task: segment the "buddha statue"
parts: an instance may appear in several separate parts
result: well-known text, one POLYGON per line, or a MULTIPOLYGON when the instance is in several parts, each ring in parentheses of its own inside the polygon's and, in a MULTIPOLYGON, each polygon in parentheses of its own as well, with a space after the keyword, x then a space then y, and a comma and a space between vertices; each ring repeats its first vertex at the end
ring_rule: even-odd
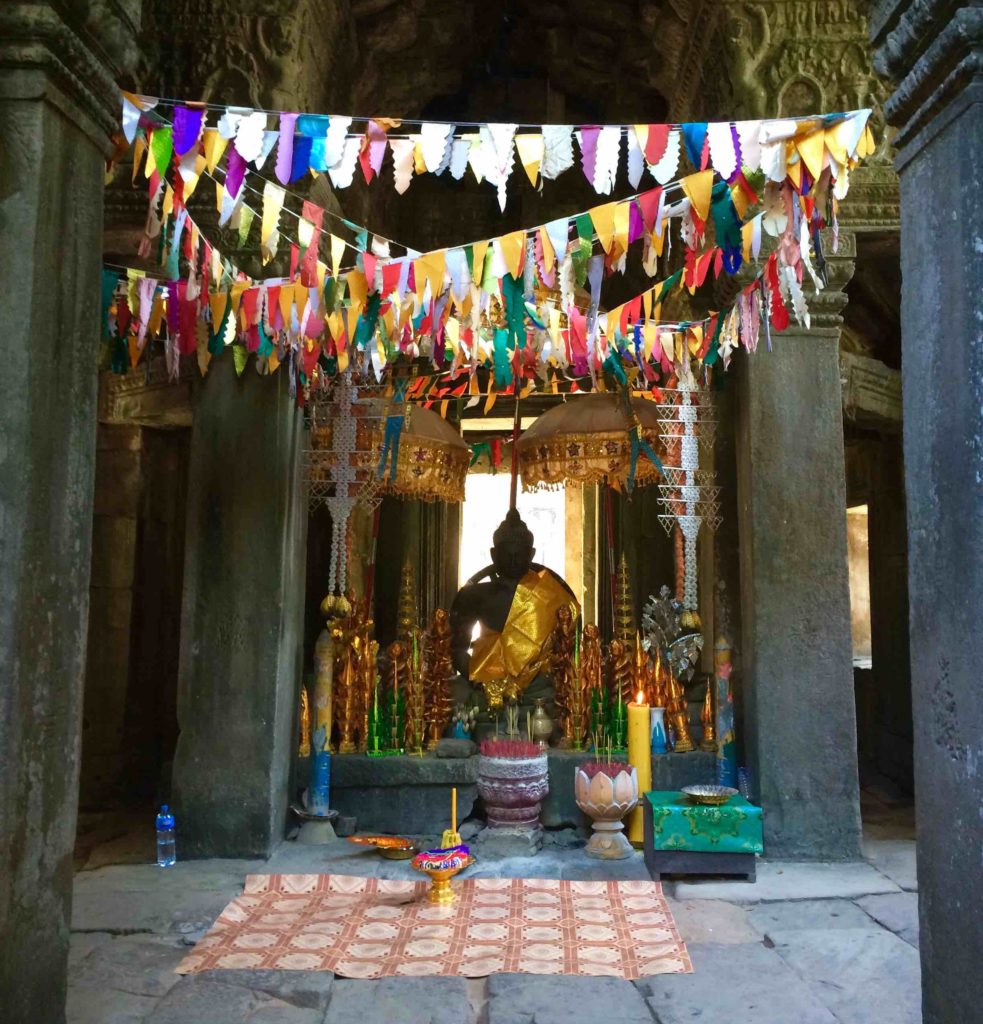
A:
POLYGON ((504 699, 515 700, 540 671, 546 656, 544 649, 556 621, 557 610, 565 605, 569 607, 574 621, 579 614, 579 605, 563 578, 532 560, 535 552, 533 535, 513 507, 493 535, 492 563, 473 576, 458 592, 451 607, 452 655, 454 668, 464 678, 484 685, 491 708, 499 707, 504 699), (473 637, 476 623, 481 632, 473 637))

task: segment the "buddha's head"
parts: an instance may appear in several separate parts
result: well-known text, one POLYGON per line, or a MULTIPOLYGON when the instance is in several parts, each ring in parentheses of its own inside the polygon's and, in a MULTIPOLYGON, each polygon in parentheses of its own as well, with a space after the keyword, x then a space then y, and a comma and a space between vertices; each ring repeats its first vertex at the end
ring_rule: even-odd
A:
POLYGON ((522 520, 518 512, 514 508, 509 510, 506 517, 494 533, 491 554, 492 562, 498 575, 508 580, 517 582, 530 570, 535 551, 533 535, 522 520))

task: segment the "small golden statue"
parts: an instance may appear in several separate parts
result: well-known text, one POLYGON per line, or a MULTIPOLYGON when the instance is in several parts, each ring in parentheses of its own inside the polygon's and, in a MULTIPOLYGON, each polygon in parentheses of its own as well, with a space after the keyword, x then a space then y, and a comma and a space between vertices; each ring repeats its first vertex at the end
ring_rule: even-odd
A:
POLYGON ((615 701, 619 700, 626 705, 634 700, 637 691, 634 685, 635 674, 632 662, 633 644, 629 645, 620 639, 613 639, 608 648, 608 672, 611 698, 615 701))
POLYGON ((712 679, 707 684, 706 694, 701 712, 701 721, 703 725, 703 736, 700 746, 701 750, 715 752, 717 748, 714 710, 712 692, 712 679))
MULTIPOLYGON (((420 641, 415 632, 411 639, 410 649, 405 651, 403 662, 403 685, 405 716, 403 733, 405 750, 411 753, 422 754, 426 740, 425 727, 425 696, 424 685, 420 669, 418 647, 420 641)), ((404 647, 398 642, 390 646, 390 652, 395 647, 404 647)))
POLYGON ((601 644, 599 630, 595 624, 584 626, 579 671, 573 674, 569 705, 570 730, 573 749, 580 750, 588 728, 590 694, 601 686, 601 644))
POLYGON ((668 702, 668 694, 666 684, 666 672, 662 660, 661 651, 657 651, 656 655, 655 664, 652 676, 652 692, 653 696, 652 707, 658 707, 667 708, 668 702))
POLYGON ((670 667, 669 674, 667 716, 675 731, 675 740, 674 753, 690 752, 695 749, 689 730, 688 711, 688 705, 681 685, 670 667))
POLYGON ((562 737, 557 745, 561 747, 569 747, 572 742, 571 703, 574 686, 574 657, 576 642, 573 614, 569 606, 565 605, 557 609, 555 625, 548 641, 548 658, 549 672, 554 686, 554 702, 558 710, 562 737))
POLYGON ((337 713, 337 722, 339 734, 339 754, 356 752, 356 737, 363 729, 364 675, 372 661, 370 636, 372 624, 364 604, 350 598, 348 615, 332 620, 331 629, 336 685, 336 699, 331 702, 337 713))
POLYGON ((428 749, 435 749, 450 720, 453 704, 447 683, 453 673, 451 657, 451 633, 448 613, 439 607, 434 613, 424 639, 423 659, 424 717, 428 749))
POLYGON ((636 634, 634 654, 634 693, 642 692, 648 696, 652 680, 652 676, 648 654, 644 649, 640 635, 636 634))
POLYGON ((311 722, 309 696, 306 686, 302 685, 300 693, 299 732, 299 741, 298 756, 303 757, 309 757, 311 753, 311 722))

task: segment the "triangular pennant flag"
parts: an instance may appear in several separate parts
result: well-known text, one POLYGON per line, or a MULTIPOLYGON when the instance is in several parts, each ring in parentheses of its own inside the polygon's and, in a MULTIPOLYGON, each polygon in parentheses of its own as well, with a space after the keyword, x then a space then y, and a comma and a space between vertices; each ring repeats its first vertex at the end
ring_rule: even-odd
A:
POLYGON ((825 130, 819 129, 802 138, 796 139, 796 147, 812 178, 817 180, 822 172, 823 159, 825 150, 825 130))
POLYGON ((443 283, 446 266, 446 256, 442 249, 423 255, 413 261, 416 280, 416 293, 422 300, 426 282, 429 281, 432 299, 436 299, 443 289, 443 283))
POLYGON ((544 140, 542 134, 524 134, 515 136, 515 144, 519 159, 533 187, 537 185, 540 167, 544 154, 544 140))
POLYGON ((690 200, 694 209, 701 220, 706 220, 709 214, 710 202, 714 173, 712 169, 707 169, 680 179, 680 184, 685 194, 690 200))
POLYGON ((523 229, 501 236, 498 240, 508 272, 516 279, 520 278, 525 255, 525 249, 526 235, 523 229))
POLYGON ((485 258, 487 250, 489 245, 489 241, 484 240, 473 243, 472 250, 473 254, 472 277, 474 284, 480 286, 483 279, 485 258))
POLYGON ((225 151, 229 140, 221 135, 217 129, 209 128, 204 131, 203 144, 207 171, 212 174, 225 151))
POLYGON ((341 262, 347 244, 343 238, 331 234, 330 239, 330 251, 332 276, 337 278, 341 262))
POLYGON ((589 211, 590 218, 599 240, 606 254, 611 252, 615 229, 615 211, 619 203, 612 202, 594 208, 589 211))

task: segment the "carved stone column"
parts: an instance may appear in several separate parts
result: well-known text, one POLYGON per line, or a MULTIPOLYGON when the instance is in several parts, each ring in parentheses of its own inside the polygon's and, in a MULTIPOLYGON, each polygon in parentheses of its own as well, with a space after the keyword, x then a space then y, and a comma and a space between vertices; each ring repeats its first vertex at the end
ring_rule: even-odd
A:
POLYGON ((746 748, 765 813, 765 849, 769 857, 830 860, 859 858, 860 823, 852 668, 845 509, 846 505, 838 346, 845 287, 852 274, 853 237, 841 237, 840 256, 829 258, 830 286, 817 297, 807 294, 813 323, 810 331, 795 325, 772 335, 774 349, 735 360, 738 379, 736 439, 746 748))
POLYGON ((983 375, 980 326, 983 316, 980 246, 983 222, 979 198, 980 168, 983 163, 983 7, 930 0, 882 0, 872 6, 871 27, 877 69, 898 84, 884 108, 888 121, 898 127, 896 165, 901 179, 902 354, 911 652, 923 1005, 924 1024, 978 1021, 983 1000, 983 975, 978 966, 983 944, 983 917, 976 911, 983 900, 983 699, 980 680, 983 650, 979 613, 983 605, 983 375))
POLYGON ((297 698, 302 671, 306 526, 307 510, 301 491, 302 414, 289 395, 285 371, 272 378, 258 376, 251 364, 238 379, 229 352, 213 362, 200 385, 190 443, 183 599, 177 711, 180 731, 173 767, 173 798, 179 827, 179 856, 267 857, 284 836, 289 796, 288 779, 296 740, 297 698))
POLYGON ((139 10, 139 3, 33 3, 0 4, 0 345, 0 590, 4 594, 0 619, 0 930, 0 1017, 10 1024, 54 1024, 63 1020, 79 769, 80 719, 85 658, 95 440, 103 176, 110 135, 117 123, 115 78, 123 68, 105 66, 109 59, 127 60, 126 40, 132 31, 121 12, 139 10))

